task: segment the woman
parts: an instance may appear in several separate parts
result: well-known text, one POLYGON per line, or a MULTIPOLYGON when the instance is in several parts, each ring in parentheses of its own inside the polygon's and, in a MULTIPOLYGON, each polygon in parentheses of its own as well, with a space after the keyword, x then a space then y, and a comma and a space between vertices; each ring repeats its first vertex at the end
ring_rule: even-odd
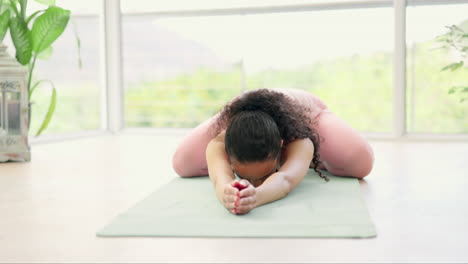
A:
POLYGON ((230 101, 220 113, 199 125, 182 140, 173 157, 173 168, 182 177, 202 176, 208 174, 215 187, 217 198, 232 214, 245 214, 259 206, 283 198, 301 182, 309 168, 313 168, 323 179, 329 180, 317 170, 324 169, 335 175, 362 178, 368 175, 372 169, 374 157, 371 147, 357 131, 352 128, 330 111, 318 97, 306 91, 293 89, 259 89, 246 92, 230 101), (235 174, 242 180, 237 182, 235 174))

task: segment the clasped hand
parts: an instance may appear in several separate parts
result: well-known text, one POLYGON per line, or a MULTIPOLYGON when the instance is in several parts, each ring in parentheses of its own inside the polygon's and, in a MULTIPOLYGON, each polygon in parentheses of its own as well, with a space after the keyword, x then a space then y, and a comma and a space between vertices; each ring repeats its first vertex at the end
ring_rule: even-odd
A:
POLYGON ((223 202, 225 207, 232 213, 238 215, 246 214, 255 208, 256 204, 256 188, 247 180, 244 179, 240 181, 235 180, 232 182, 224 186, 224 191, 223 202))

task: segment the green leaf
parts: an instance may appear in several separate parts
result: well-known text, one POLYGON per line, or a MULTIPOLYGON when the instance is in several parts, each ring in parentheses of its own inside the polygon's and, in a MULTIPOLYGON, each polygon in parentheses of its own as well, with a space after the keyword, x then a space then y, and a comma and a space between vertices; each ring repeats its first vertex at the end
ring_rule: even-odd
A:
POLYGON ((11 11, 7 10, 1 14, 0 17, 0 42, 2 42, 6 33, 8 29, 10 18, 10 12, 11 11))
POLYGON ((18 61, 23 65, 25 65, 29 63, 32 56, 32 50, 33 46, 31 33, 26 24, 25 21, 18 17, 10 18, 10 32, 12 40, 16 50, 16 57, 18 61))
POLYGON ((464 62, 462 61, 459 62, 450 64, 442 68, 441 71, 444 71, 450 69, 452 71, 454 71, 463 66, 464 62))
POLYGON ((464 61, 460 61, 456 67, 451 70, 453 71, 457 70, 457 69, 462 67, 464 65, 464 61))
POLYGON ((7 2, 9 3, 9 6, 12 11, 13 10, 16 16, 16 17, 20 17, 20 14, 18 10, 16 5, 16 1, 7 2))
POLYGON ((40 53, 38 54, 37 58, 43 60, 47 60, 52 56, 53 52, 53 48, 54 47, 50 46, 48 48, 44 50, 40 53))
POLYGON ((468 93, 468 86, 454 86, 449 89, 448 94, 461 93, 468 93))
POLYGON ((9 4, 10 6, 10 0, 0 0, 0 13, 1 13, 5 10, 6 10, 10 9, 9 4))
POLYGON ((13 8, 11 7, 12 3, 10 3, 10 0, 4 0, 3 3, 0 8, 0 13, 5 12, 3 11, 9 10, 11 13, 13 8))
POLYGON ((36 2, 46 5, 51 6, 55 6, 55 2, 57 1, 53 0, 35 0, 36 2))
POLYGON ((70 11, 57 7, 49 7, 44 14, 40 15, 34 22, 32 29, 33 48, 34 52, 39 53, 47 48, 62 34, 66 27, 70 17, 70 11))
POLYGON ((56 90, 52 82, 50 82, 52 86, 52 95, 48 110, 46 115, 37 133, 36 132, 36 136, 39 136, 48 126, 54 113, 56 106, 56 90))
POLYGON ((39 14, 39 13, 44 12, 46 11, 44 10, 41 10, 37 11, 32 14, 27 18, 26 23, 26 24, 30 25, 29 24, 33 18, 39 14))

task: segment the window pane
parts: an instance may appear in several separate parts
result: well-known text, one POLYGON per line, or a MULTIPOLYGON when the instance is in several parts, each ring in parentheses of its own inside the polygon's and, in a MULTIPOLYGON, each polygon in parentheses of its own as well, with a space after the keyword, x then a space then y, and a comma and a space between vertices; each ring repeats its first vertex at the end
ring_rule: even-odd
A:
POLYGON ((387 132, 391 131, 392 59, 393 32, 392 25, 392 8, 379 8, 377 9, 362 9, 262 15, 246 16, 244 35, 246 40, 244 57, 247 76, 247 89, 254 89, 260 87, 289 87, 307 90, 322 98, 329 108, 355 128, 367 132, 387 132))
MULTIPOLYGON (((447 94, 451 87, 468 87, 468 59, 465 51, 464 57, 455 49, 440 49, 443 43, 436 41, 436 37, 449 31, 447 26, 458 25, 468 35, 468 3, 458 5, 436 6, 411 6, 407 8, 407 74, 408 78, 407 87, 407 124, 409 132, 426 133, 468 133, 468 101, 460 102, 462 98, 468 98, 468 93, 459 92, 452 94, 447 94), (444 66, 464 60, 464 66, 453 71, 449 70, 441 71, 444 66)), ((456 45, 468 47, 468 38, 465 37, 464 42, 456 45)))
MULTIPOLYGON (((100 107, 99 64, 99 17, 94 16, 76 16, 72 17, 65 32, 53 45, 53 55, 47 60, 39 60, 36 64, 34 79, 39 80, 47 79, 53 81, 57 91, 57 105, 51 122, 44 133, 50 133, 73 132, 85 130, 95 130, 100 128, 100 107), (81 50, 82 67, 80 70, 77 43, 74 30, 76 30, 81 43, 81 50)), ((47 112, 51 95, 51 85, 44 81, 32 95, 32 115, 31 132, 35 133, 40 126, 47 112)))
POLYGON ((125 94, 125 121, 127 126, 164 127, 193 127, 218 111, 223 104, 232 97, 240 92, 242 78, 240 68, 241 62, 239 50, 233 47, 242 41, 240 28, 237 24, 239 17, 178 18, 168 19, 159 19, 149 16, 125 16, 123 22, 123 35, 125 94))
POLYGON ((386 132, 391 130, 391 51, 393 43, 392 24, 392 9, 372 9, 261 15, 157 19, 150 17, 127 16, 124 20, 124 59, 126 98, 126 122, 128 126, 193 126, 212 115, 225 103, 243 89, 289 87, 309 90, 323 98, 330 108, 356 128, 363 131, 386 132))

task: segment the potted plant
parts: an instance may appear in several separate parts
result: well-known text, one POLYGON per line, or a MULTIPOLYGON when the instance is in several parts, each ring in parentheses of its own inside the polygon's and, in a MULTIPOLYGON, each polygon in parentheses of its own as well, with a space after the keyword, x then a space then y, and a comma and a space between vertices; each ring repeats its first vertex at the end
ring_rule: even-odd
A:
POLYGON ((52 45, 60 36, 64 31, 69 21, 71 12, 55 5, 55 0, 34 0, 37 2, 45 5, 46 8, 38 10, 28 15, 26 12, 28 4, 28 0, 0 0, 0 45, 6 35, 9 31, 16 52, 15 57, 20 64, 26 66, 28 70, 28 80, 27 84, 29 106, 31 105, 34 92, 38 85, 44 82, 51 84, 52 88, 52 93, 47 113, 38 130, 36 136, 40 135, 47 127, 55 110, 57 94, 56 90, 53 84, 50 80, 38 80, 33 83, 32 81, 36 60, 41 56, 48 57, 52 52, 52 45))

